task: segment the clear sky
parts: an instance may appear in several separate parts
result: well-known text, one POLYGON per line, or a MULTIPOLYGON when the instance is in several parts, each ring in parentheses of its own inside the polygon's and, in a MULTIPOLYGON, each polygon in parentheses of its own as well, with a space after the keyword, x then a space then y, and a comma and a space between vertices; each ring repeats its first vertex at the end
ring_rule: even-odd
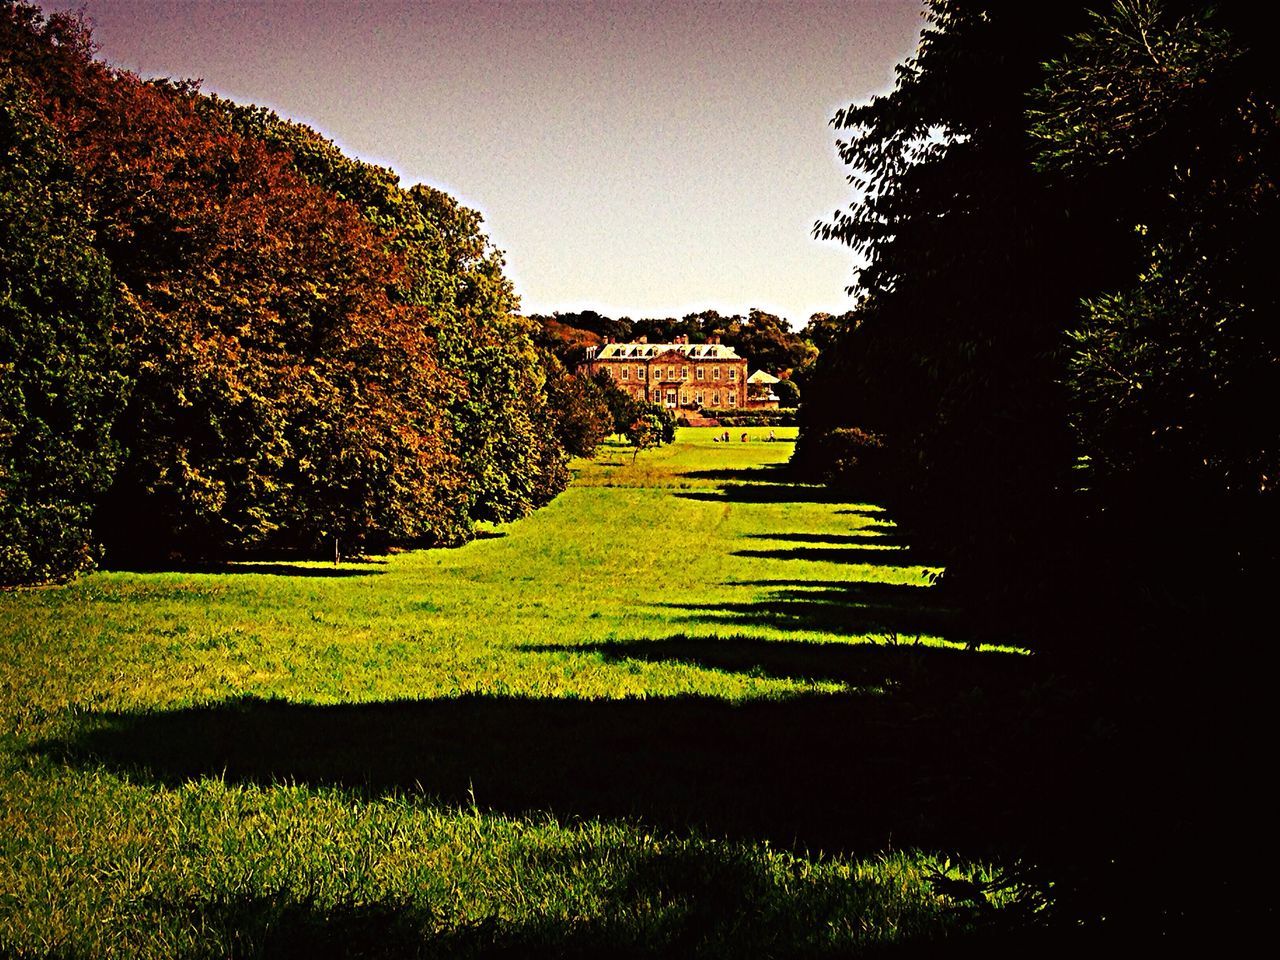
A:
POLYGON ((757 305, 801 323, 813 312, 847 310, 853 258, 847 248, 810 239, 812 223, 847 204, 850 195, 827 122, 835 108, 891 88, 894 66, 914 50, 922 25, 920 0, 806 0, 802 2, 404 2, 387 0, 43 0, 44 9, 86 9, 105 60, 148 76, 203 79, 204 88, 242 102, 256 102, 316 128, 351 154, 395 169, 406 186, 421 181, 443 188, 484 213, 491 238, 503 251, 527 313, 591 308, 612 316, 668 316, 709 308, 738 313, 757 305))

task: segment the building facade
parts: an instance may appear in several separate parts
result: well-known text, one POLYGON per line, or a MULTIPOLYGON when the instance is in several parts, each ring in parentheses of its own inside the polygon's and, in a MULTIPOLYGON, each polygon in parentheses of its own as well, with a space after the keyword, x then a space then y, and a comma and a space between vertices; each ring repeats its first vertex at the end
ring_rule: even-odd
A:
POLYGON ((607 343, 589 349, 578 372, 591 376, 603 371, 620 387, 636 398, 674 409, 700 409, 713 412, 741 409, 762 409, 768 401, 753 403, 748 394, 747 360, 739 356, 733 348, 720 344, 717 337, 704 344, 691 344, 683 337, 671 343, 649 343, 644 338, 632 343, 607 343))

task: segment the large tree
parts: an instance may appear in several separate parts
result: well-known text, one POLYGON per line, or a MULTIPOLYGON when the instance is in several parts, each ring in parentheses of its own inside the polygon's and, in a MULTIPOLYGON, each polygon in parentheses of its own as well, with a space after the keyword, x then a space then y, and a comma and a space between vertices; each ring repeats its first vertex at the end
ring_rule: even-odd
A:
POLYGON ((834 121, 855 190, 854 205, 815 228, 818 235, 846 242, 866 260, 855 283, 861 306, 836 330, 823 332, 829 342, 806 389, 800 460, 820 468, 826 436, 834 428, 857 427, 884 440, 874 487, 916 531, 917 540, 949 565, 948 575, 994 587, 1025 567, 1025 552, 1041 553, 1056 536, 1071 455, 1061 371, 1065 331, 1073 322, 1079 298, 1098 284, 1098 256, 1083 261, 1079 251, 1116 249, 1115 239, 1091 203, 1038 177, 1025 115, 1028 93, 1042 81, 1042 63, 1060 53, 1081 12, 1076 6, 1047 10, 1018 2, 961 3, 933 0, 918 53, 900 68, 894 91, 838 112, 834 121))
POLYGON ((285 546, 312 551, 335 536, 357 548, 401 541, 458 539, 465 532, 467 492, 444 408, 451 383, 419 309, 396 300, 406 266, 354 204, 302 178, 282 152, 209 116, 197 91, 189 85, 148 82, 95 61, 87 31, 76 19, 6 3, 0 10, 0 61, 23 78, 80 172, 95 238, 123 289, 113 326, 131 382, 128 406, 116 422, 115 436, 125 455, 95 523, 118 557, 129 553, 200 556, 285 546))
POLYGON ((95 553, 90 524, 93 507, 110 479, 118 454, 109 432, 121 405, 123 384, 118 353, 109 339, 115 305, 114 288, 107 261, 95 250, 77 174, 55 132, 38 113, 24 84, 12 75, 0 74, 0 307, 0 583, 32 582, 66 577, 92 565, 95 553))
POLYGON ((1280 165, 1280 101, 1274 59, 1262 25, 1236 11, 1236 19, 1190 4, 1163 5, 1145 0, 1130 0, 1098 15, 1050 68, 1031 105, 1032 131, 1040 148, 1036 162, 1045 176, 1088 186, 1111 200, 1110 213, 1141 247, 1142 259, 1120 284, 1084 302, 1068 368, 1072 422, 1080 455, 1079 484, 1090 517, 1114 538, 1122 538, 1135 570, 1158 571, 1173 593, 1186 598, 1189 579, 1205 581, 1204 568, 1233 577, 1276 558, 1276 491, 1280 470, 1280 328, 1271 244, 1280 226, 1280 196, 1274 176, 1280 165), (1168 522, 1191 508, 1199 518, 1193 527, 1168 522))

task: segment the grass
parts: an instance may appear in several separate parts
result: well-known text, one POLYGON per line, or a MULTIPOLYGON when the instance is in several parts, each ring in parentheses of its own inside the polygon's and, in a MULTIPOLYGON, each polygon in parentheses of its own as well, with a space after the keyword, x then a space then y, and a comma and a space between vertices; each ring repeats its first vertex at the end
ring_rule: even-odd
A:
POLYGON ((1056 778, 1091 765, 1089 736, 1043 719, 1061 690, 1018 647, 991 643, 931 599, 931 572, 880 509, 785 481, 793 431, 747 430, 754 442, 712 443, 716 430, 681 429, 675 444, 639 456, 617 446, 576 465, 574 486, 546 509, 457 549, 413 552, 345 564, 236 564, 214 572, 100 572, 66 586, 0 594, 0 954, 71 957, 638 955, 781 956, 901 949, 1035 924, 1043 890, 1007 880, 1011 867, 1075 841, 1034 828, 1056 778), (1050 765, 1042 759, 1046 735, 1061 738, 1050 765))

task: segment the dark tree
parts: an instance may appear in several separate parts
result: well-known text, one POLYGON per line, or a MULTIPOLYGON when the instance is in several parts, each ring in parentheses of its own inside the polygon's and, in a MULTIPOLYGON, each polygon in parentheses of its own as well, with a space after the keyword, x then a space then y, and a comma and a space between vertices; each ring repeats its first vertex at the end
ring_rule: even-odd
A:
POLYGON ((118 454, 109 432, 121 405, 124 384, 119 354, 108 339, 116 303, 108 262, 94 249, 77 174, 55 132, 39 115, 25 86, 14 76, 0 74, 0 245, 0 583, 26 583, 67 577, 92 565, 95 554, 90 527, 92 509, 110 479, 118 454))

